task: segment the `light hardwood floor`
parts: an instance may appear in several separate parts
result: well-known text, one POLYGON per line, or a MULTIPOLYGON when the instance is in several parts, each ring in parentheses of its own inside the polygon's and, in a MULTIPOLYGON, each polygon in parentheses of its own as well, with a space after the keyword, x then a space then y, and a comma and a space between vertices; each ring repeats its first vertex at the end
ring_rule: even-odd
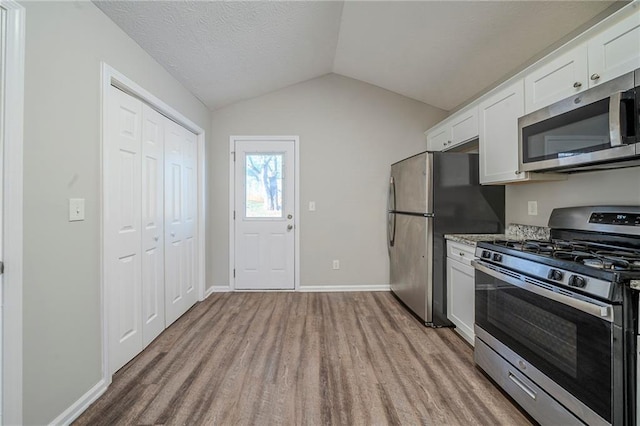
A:
POLYGON ((150 424, 343 425, 527 425, 531 422, 474 366, 471 348, 451 330, 426 328, 406 312, 390 292, 364 293, 216 293, 194 307, 156 339, 150 346, 116 374, 107 392, 76 420, 76 425, 150 424))

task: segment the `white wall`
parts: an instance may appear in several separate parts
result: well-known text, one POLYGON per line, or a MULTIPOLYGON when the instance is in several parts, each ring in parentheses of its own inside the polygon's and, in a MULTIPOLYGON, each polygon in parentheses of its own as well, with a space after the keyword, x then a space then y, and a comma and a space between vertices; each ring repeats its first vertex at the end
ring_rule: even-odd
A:
POLYGON ((212 117, 211 148, 208 152, 208 214, 207 285, 224 286, 229 285, 228 219, 229 135, 300 135, 300 183, 301 205, 300 220, 301 286, 388 284, 388 257, 386 243, 386 202, 388 177, 391 163, 426 149, 423 132, 445 116, 444 111, 359 81, 333 74, 329 74, 267 95, 214 111, 212 117), (334 271, 331 267, 332 259, 340 259, 341 270, 334 271), (317 210, 308 212, 308 201, 315 201, 317 210))
POLYGON ((99 298, 100 274, 100 61, 105 61, 205 129, 210 129, 210 111, 185 89, 90 2, 23 2, 26 9, 26 34, 24 228, 24 424, 44 424, 53 420, 99 381, 101 376, 100 304, 99 298), (67 201, 70 197, 86 198, 86 221, 68 223, 67 201))
POLYGON ((567 181, 558 181, 509 185, 506 188, 506 217, 507 223, 517 223, 541 226, 546 226, 551 212, 553 208, 586 205, 600 205, 611 204, 626 205, 640 205, 640 167, 605 171, 598 171, 574 174, 569 175, 567 181), (527 212, 527 201, 538 201, 538 216, 529 216, 527 212))

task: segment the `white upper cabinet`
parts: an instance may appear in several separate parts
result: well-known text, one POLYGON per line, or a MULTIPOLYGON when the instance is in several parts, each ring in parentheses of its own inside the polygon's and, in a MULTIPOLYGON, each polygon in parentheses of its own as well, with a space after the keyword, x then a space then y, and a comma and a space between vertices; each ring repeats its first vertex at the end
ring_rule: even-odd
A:
POLYGON ((478 109, 477 105, 473 105, 453 115, 443 122, 426 132, 427 140, 427 150, 432 151, 438 151, 447 150, 478 137, 478 109))
POLYGON ((479 127, 480 179, 481 184, 512 182, 525 179, 526 174, 518 172, 518 118, 524 114, 524 94, 523 81, 519 80, 490 95, 479 104, 479 127))
POLYGON ((566 175, 550 173, 535 173, 519 171, 519 139, 518 118, 524 115, 524 83, 522 79, 518 80, 486 96, 479 105, 479 156, 480 184, 501 184, 543 180, 566 180, 566 175))
POLYGON ((592 36, 578 46, 557 55, 553 55, 548 59, 544 59, 525 72, 525 114, 535 111, 577 93, 617 77, 640 67, 640 6, 632 5, 631 13, 622 19, 592 36))
POLYGON ((431 129, 426 133, 427 139, 427 151, 441 151, 446 148, 450 141, 450 127, 447 122, 437 127, 431 129))
POLYGON ((477 104, 473 106, 465 109, 454 115, 450 122, 451 132, 451 147, 455 146, 464 142, 477 138, 479 134, 478 123, 478 109, 477 104))
POLYGON ((589 88, 634 70, 640 67, 640 3, 632 4, 634 12, 614 25, 602 31, 591 38, 588 43, 589 88))
POLYGON ((525 114, 535 111, 588 88, 587 51, 587 44, 583 44, 557 57, 541 63, 525 76, 525 114))

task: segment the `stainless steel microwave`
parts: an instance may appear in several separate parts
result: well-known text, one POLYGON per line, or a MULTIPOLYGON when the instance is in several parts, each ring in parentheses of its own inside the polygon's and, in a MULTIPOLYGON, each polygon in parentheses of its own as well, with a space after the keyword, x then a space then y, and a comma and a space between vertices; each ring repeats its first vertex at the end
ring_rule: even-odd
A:
POLYGON ((518 120, 519 128, 519 165, 521 171, 542 171, 567 172, 627 167, 640 165, 640 69, 629 73, 522 117, 518 120))

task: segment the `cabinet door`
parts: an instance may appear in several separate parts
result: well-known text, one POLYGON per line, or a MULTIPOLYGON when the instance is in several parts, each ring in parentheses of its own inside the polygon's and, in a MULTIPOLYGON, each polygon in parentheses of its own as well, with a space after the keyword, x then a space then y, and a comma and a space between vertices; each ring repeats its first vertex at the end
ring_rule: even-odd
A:
POLYGON ((447 307, 448 317, 456 326, 456 331, 473 346, 474 338, 475 300, 474 290, 475 271, 473 267, 464 264, 448 257, 447 262, 447 307))
POLYGON ((441 151, 446 148, 450 141, 450 127, 446 124, 430 130, 427 134, 427 151, 441 151))
POLYGON ((525 77, 525 113, 530 113, 588 88, 587 53, 587 46, 583 44, 556 58, 537 67, 525 77))
POLYGON ((450 125, 451 129, 451 143, 450 148, 458 144, 474 139, 478 137, 478 109, 476 105, 455 115, 452 120, 450 125))
POLYGON ((518 118, 524 114, 524 98, 523 81, 519 80, 486 98, 479 106, 479 143, 480 165, 480 183, 487 184, 521 180, 525 178, 524 174, 518 171, 518 158, 519 154, 518 145, 518 118))
POLYGON ((636 4, 636 9, 632 14, 616 24, 593 37, 588 44, 589 83, 591 87, 607 81, 640 67, 640 8, 636 4))

